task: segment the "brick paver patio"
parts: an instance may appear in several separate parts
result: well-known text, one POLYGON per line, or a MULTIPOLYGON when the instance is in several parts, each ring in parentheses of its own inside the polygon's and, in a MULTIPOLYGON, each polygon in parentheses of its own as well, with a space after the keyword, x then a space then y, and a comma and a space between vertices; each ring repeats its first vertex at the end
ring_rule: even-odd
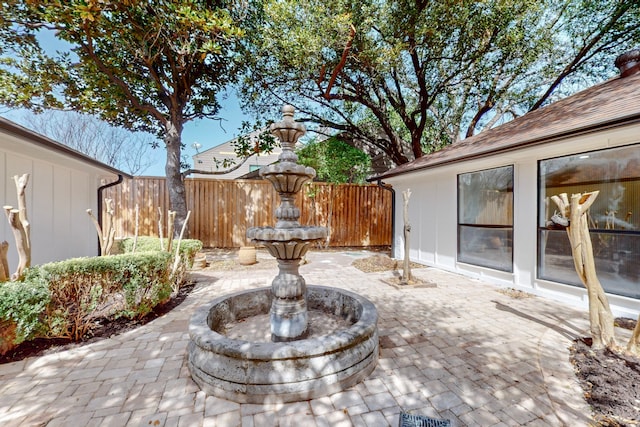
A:
POLYGON ((364 382, 343 392, 305 402, 274 405, 239 404, 203 394, 192 380, 186 367, 187 325, 193 309, 219 295, 269 284, 276 273, 274 268, 256 271, 197 271, 198 285, 184 303, 166 315, 134 331, 90 345, 37 358, 0 365, 0 426, 234 426, 253 427, 276 426, 397 426, 400 411, 451 420, 453 426, 588 426, 591 415, 568 359, 568 348, 573 337, 586 335, 588 314, 539 297, 516 299, 498 292, 496 287, 436 269, 413 269, 415 276, 437 284, 435 288, 397 289, 379 280, 391 273, 363 273, 348 264, 363 253, 313 253, 301 270, 308 284, 333 286, 352 290, 370 299, 378 307, 381 351, 378 367, 364 382))

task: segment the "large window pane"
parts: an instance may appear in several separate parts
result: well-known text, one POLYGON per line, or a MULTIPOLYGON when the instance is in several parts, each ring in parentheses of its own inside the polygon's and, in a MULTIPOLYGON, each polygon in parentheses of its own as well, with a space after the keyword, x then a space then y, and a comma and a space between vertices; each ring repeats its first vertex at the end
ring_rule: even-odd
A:
POLYGON ((578 286, 582 285, 575 271, 568 238, 564 230, 553 230, 548 221, 558 207, 550 200, 551 196, 566 193, 569 197, 573 194, 598 190, 599 194, 589 213, 590 232, 598 277, 606 292, 640 299, 640 212, 640 145, 624 147, 540 161, 539 167, 540 181, 538 250, 538 277, 545 279, 578 286))
POLYGON ((512 271, 513 221, 513 166, 497 168, 458 175, 458 261, 510 272, 512 271))

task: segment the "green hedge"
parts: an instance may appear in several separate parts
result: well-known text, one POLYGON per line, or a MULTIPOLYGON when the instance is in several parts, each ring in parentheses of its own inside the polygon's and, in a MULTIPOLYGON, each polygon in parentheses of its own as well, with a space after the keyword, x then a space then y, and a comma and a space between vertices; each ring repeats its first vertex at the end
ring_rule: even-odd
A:
MULTIPOLYGON (((160 250, 159 238, 138 238, 136 253, 109 256, 71 259, 65 261, 46 264, 28 269, 22 281, 0 283, 0 325, 3 329, 0 333, 0 354, 6 352, 8 347, 39 337, 63 337, 79 340, 89 333, 99 318, 139 318, 149 313, 155 306, 168 300, 172 292, 177 290, 184 280, 187 268, 191 266, 196 253, 202 248, 201 242, 196 240, 182 240, 180 247, 181 261, 172 275, 174 255, 160 250)), ((130 251, 133 245, 133 239, 127 239, 121 243, 125 251, 130 251)))
MULTIPOLYGON (((185 281, 187 270, 191 268, 197 252, 201 250, 203 245, 201 241, 193 239, 185 239, 180 242, 180 258, 177 267, 173 273, 174 291, 178 290, 180 285, 185 281)), ((155 237, 140 236, 136 243, 136 252, 147 251, 161 251, 160 239, 155 237)), ((119 242, 120 248, 123 253, 131 253, 133 250, 134 238, 126 238, 119 242)), ((177 240, 173 240, 172 249, 173 256, 175 256, 175 249, 177 245, 177 240)), ((164 248, 166 248, 168 243, 168 239, 163 239, 164 248)), ((173 270, 173 259, 170 266, 173 270)))
MULTIPOLYGON (((180 255, 187 263, 187 267, 191 267, 196 254, 196 253, 202 249, 202 242, 194 239, 185 239, 180 242, 180 255)), ((160 239, 155 237, 150 237, 142 236, 137 238, 136 248, 136 252, 149 251, 161 251, 160 239)), ((119 242, 123 253, 129 253, 133 251, 134 238, 126 238, 119 242)), ((166 248, 169 239, 163 238, 164 247, 166 248)), ((174 250, 178 240, 173 240, 173 246, 174 250)))
POLYGON ((27 282, 8 282, 0 283, 0 321, 6 321, 5 326, 0 333, 0 348, 8 349, 22 342, 44 334, 47 330, 41 320, 42 314, 50 302, 50 295, 46 283, 38 280, 27 282))
POLYGON ((173 286, 170 268, 172 258, 170 254, 163 252, 139 252, 141 253, 88 258, 78 258, 44 265, 27 271, 24 282, 47 283, 50 298, 50 302, 44 312, 43 320, 49 337, 66 337, 78 340, 88 333, 97 319, 107 317, 119 317, 124 316, 129 318, 142 317, 148 313, 159 303, 169 299, 173 286))

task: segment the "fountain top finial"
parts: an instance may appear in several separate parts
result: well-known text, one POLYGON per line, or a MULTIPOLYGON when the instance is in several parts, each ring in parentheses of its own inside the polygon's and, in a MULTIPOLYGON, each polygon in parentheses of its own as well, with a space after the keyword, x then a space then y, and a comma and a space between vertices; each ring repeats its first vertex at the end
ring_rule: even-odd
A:
POLYGON ((292 105, 284 104, 281 110, 283 114, 284 117, 291 116, 289 117, 293 117, 295 110, 295 109, 292 105))

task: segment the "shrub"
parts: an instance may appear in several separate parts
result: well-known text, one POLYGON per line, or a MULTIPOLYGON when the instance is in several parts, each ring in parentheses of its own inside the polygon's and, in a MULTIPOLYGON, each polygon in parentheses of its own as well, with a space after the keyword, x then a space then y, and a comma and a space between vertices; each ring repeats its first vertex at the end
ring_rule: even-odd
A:
MULTIPOLYGON (((201 250, 203 245, 201 241, 193 239, 185 239, 180 242, 180 260, 172 278, 174 285, 174 291, 177 291, 185 280, 187 270, 192 267, 197 252, 201 250)), ((160 239, 156 237, 140 236, 136 244, 136 251, 161 251, 160 239)), ((124 253, 130 253, 133 249, 134 238, 127 238, 120 242, 121 248, 124 253)), ((174 240, 173 244, 174 249, 173 256, 175 256, 175 248, 178 240, 174 240)), ((163 242, 165 249, 169 239, 164 238, 163 242)))
MULTIPOLYGON (((191 266, 196 254, 203 246, 199 240, 182 240, 180 247, 180 261, 176 271, 172 274, 174 255, 160 250, 159 239, 143 237, 138 240, 136 253, 87 258, 78 258, 46 264, 28 269, 22 281, 0 283, 0 355, 22 342, 42 336, 69 338, 79 340, 90 332, 99 318, 139 318, 145 316, 157 305, 167 301, 184 279, 187 268, 191 266)), ((133 245, 133 239, 127 239, 121 243, 123 250, 130 252, 133 245)))
POLYGON ((48 264, 29 270, 25 278, 25 282, 46 283, 50 294, 50 301, 45 310, 44 321, 47 326, 47 335, 51 337, 63 337, 78 340, 90 331, 97 319, 107 317, 119 317, 124 316, 129 318, 142 317, 151 311, 156 305, 169 299, 172 288, 170 273, 171 255, 163 252, 139 252, 141 253, 87 258, 79 258, 48 264))
POLYGON ((14 346, 42 334, 45 328, 41 316, 50 301, 50 296, 46 284, 40 280, 32 282, 8 282, 0 283, 0 325, 5 325, 0 330, 0 354, 3 354, 14 346))
MULTIPOLYGON (((196 253, 202 249, 202 242, 195 239, 185 239, 180 242, 180 256, 186 263, 187 267, 191 267, 196 254, 196 253)), ((156 237, 139 236, 136 245, 136 252, 151 251, 161 251, 160 239, 156 237)), ((125 238, 120 243, 123 253, 130 253, 133 248, 134 238, 125 238)), ((164 247, 166 248, 168 241, 167 237, 163 239, 164 247)), ((173 240, 174 248, 177 243, 177 240, 173 240)))

